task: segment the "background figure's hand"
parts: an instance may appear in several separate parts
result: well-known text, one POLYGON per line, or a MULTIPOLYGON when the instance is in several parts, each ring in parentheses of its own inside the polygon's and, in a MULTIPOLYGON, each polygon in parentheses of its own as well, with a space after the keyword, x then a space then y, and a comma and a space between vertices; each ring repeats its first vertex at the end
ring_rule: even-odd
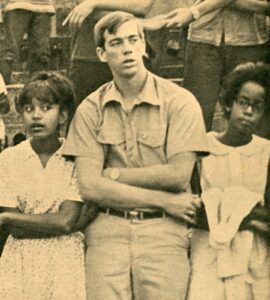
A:
POLYGON ((179 27, 187 25, 193 20, 193 16, 189 8, 180 8, 176 9, 166 15, 165 16, 167 20, 166 28, 167 27, 179 27))
POLYGON ((267 222, 265 222, 257 220, 252 220, 251 222, 250 220, 250 225, 251 229, 268 239, 269 243, 270 241, 270 224, 267 222))
POLYGON ((69 24, 72 29, 75 29, 81 26, 84 20, 92 13, 95 8, 92 3, 91 0, 85 0, 74 8, 68 15, 62 24, 64 26, 68 24, 69 24))
POLYGON ((168 202, 165 208, 166 212, 171 215, 175 217, 179 217, 180 218, 186 222, 191 225, 196 225, 195 219, 196 217, 196 210, 200 208, 201 206, 201 202, 200 198, 196 197, 189 193, 182 193, 178 194, 173 194, 169 197, 168 202))
POLYGON ((144 30, 152 31, 161 29, 162 28, 166 26, 167 22, 165 15, 159 15, 151 18, 139 19, 139 20, 144 30))

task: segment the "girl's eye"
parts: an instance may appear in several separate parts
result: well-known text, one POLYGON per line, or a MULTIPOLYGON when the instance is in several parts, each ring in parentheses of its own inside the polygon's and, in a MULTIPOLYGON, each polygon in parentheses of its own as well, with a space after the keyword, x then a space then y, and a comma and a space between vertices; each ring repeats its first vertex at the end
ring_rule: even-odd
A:
POLYGON ((25 113, 26 112, 30 112, 34 109, 33 108, 31 105, 24 105, 23 109, 25 113))
POLYGON ((44 105, 41 107, 43 111, 47 111, 52 107, 49 105, 44 105))

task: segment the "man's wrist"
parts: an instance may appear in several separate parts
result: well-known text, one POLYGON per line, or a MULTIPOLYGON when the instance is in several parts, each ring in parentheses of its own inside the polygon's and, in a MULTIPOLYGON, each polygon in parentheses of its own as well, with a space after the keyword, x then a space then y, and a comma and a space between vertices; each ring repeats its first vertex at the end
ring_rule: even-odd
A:
POLYGON ((191 6, 190 9, 191 15, 192 13, 193 20, 198 20, 201 16, 201 14, 199 10, 196 6, 191 6))

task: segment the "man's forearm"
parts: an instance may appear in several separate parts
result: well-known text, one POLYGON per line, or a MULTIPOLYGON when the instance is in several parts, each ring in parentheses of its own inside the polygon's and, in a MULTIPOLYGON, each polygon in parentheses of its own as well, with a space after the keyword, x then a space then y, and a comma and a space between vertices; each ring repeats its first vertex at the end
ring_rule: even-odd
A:
POLYGON ((145 189, 139 187, 135 187, 125 184, 118 182, 100 176, 98 177, 92 177, 90 181, 88 179, 84 184, 82 179, 81 181, 79 177, 81 192, 83 197, 86 201, 93 202, 100 206, 106 207, 110 207, 126 209, 143 208, 160 208, 164 209, 167 197, 169 197, 169 193, 160 191, 145 189))
POLYGON ((270 2, 266 2, 261 0, 236 0, 229 6, 235 9, 252 12, 264 14, 269 14, 270 12, 270 2))
MULTIPOLYGON (((196 154, 193 152, 183 152, 175 155, 169 159, 167 164, 150 166, 146 167, 136 168, 123 168, 119 169, 119 176, 116 180, 123 183, 133 186, 135 186, 147 189, 178 193, 181 192, 186 191, 189 185, 192 172, 196 158, 196 154)), ((110 168, 108 173, 105 169, 105 175, 110 174, 110 168)))
MULTIPOLYGON (((158 190, 170 192, 180 192, 186 190, 186 179, 184 175, 181 181, 175 169, 175 166, 167 165, 155 165, 155 166, 140 168, 122 168, 118 169, 119 173, 119 177, 115 180, 122 183, 137 187, 154 190, 158 190)), ((106 176, 110 178, 110 173, 114 173, 114 169, 106 169, 105 172, 106 176)))
MULTIPOLYGON (((95 9, 110 10, 108 11, 113 10, 113 11, 118 10, 126 11, 137 15, 144 15, 147 13, 151 6, 153 2, 153 0, 138 1, 139 0, 116 0, 118 1, 112 0, 84 0, 89 2, 95 9)), ((79 2, 83 2, 85 1, 81 1, 79 2)))
POLYGON ((200 12, 200 16, 202 16, 213 11, 217 9, 222 8, 228 5, 233 2, 235 2, 235 0, 206 0, 196 5, 192 5, 200 12))

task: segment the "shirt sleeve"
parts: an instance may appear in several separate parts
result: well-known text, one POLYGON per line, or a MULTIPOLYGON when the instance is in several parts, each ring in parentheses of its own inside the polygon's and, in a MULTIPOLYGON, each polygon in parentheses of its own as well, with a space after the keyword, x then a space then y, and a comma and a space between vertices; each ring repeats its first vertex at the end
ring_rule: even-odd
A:
POLYGON ((10 154, 5 151, 0 154, 0 205, 1 207, 5 207, 16 208, 17 206, 17 196, 14 188, 15 182, 14 182, 9 169, 12 164, 14 168, 15 167, 13 162, 13 164, 10 163, 9 155, 5 154, 10 154))
POLYGON ((188 152, 197 152, 201 154, 208 154, 208 145, 205 127, 204 123, 201 109, 194 96, 186 90, 183 90, 183 95, 179 94, 180 99, 175 98, 173 99, 169 109, 169 122, 167 138, 167 157, 168 159, 175 155, 179 153, 188 152))
POLYGON ((100 160, 104 160, 104 153, 102 145, 98 141, 97 132, 98 128, 98 124, 99 114, 97 108, 94 103, 86 99, 78 108, 71 123, 69 131, 63 150, 63 155, 74 156, 81 156, 90 157, 94 159, 100 160))

